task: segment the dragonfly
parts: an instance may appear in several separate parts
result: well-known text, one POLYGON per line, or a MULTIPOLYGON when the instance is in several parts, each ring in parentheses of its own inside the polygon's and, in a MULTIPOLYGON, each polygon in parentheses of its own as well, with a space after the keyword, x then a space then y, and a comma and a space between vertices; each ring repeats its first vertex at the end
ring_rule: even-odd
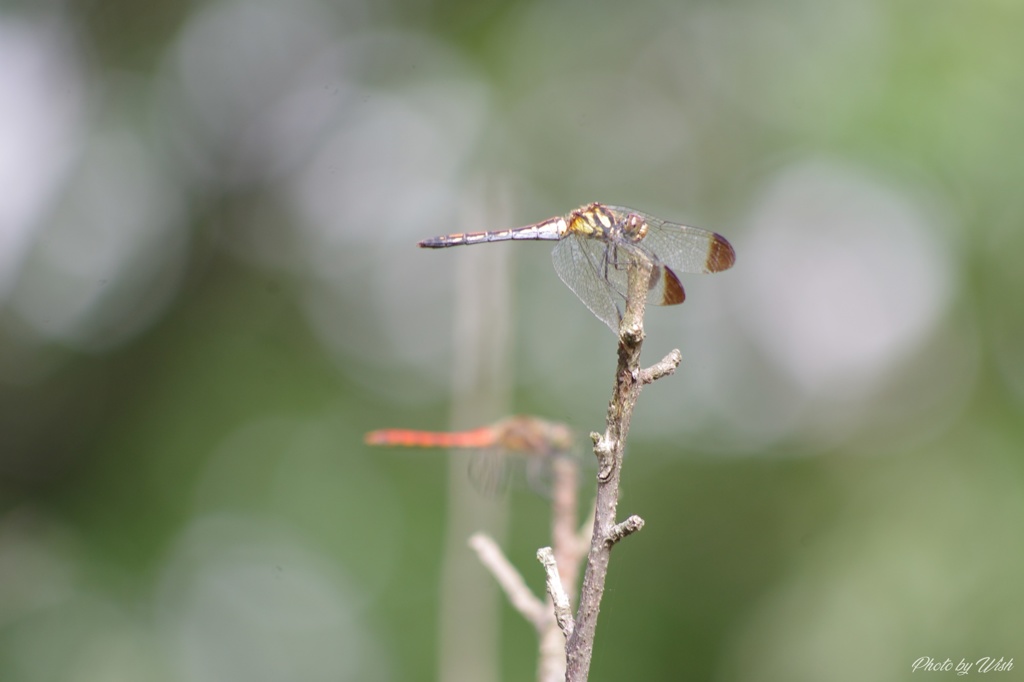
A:
POLYGON ((648 289, 648 302, 658 305, 676 305, 685 301, 685 292, 678 273, 714 273, 729 269, 735 263, 735 251, 726 238, 717 233, 660 219, 639 210, 591 202, 563 216, 558 216, 527 226, 493 231, 450 234, 423 240, 418 245, 423 248, 440 248, 512 240, 558 241, 552 252, 554 267, 559 277, 592 313, 617 333, 624 311, 630 265, 642 260, 649 262, 652 268, 648 289))
POLYGON ((368 432, 363 439, 369 445, 475 450, 469 466, 470 479, 481 492, 494 493, 504 488, 508 481, 509 457, 519 457, 527 462, 528 475, 531 480, 538 479, 553 457, 575 455, 576 441, 573 431, 566 425, 532 416, 519 415, 502 419, 492 424, 469 430, 452 432, 438 432, 403 429, 384 429, 368 432))

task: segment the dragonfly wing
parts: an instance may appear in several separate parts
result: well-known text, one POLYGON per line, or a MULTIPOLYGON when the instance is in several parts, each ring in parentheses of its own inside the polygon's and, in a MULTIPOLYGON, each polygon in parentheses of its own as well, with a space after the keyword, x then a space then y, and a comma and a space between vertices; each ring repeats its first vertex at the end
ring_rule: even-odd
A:
POLYGON ((729 242, 717 233, 690 226, 669 222, 643 212, 621 207, 612 207, 616 210, 639 215, 648 224, 648 232, 641 243, 643 250, 651 254, 678 274, 683 273, 713 273, 728 269, 735 263, 735 252, 729 242))
POLYGON ((509 458, 504 450, 497 448, 485 448, 476 450, 471 453, 468 471, 470 481, 481 494, 489 496, 496 496, 505 492, 508 488, 510 479, 509 470, 509 458))
POLYGON ((616 294, 616 298, 624 303, 628 289, 628 263, 631 258, 641 258, 651 261, 652 267, 648 289, 647 303, 655 305, 673 305, 682 303, 685 299, 685 292, 678 278, 672 270, 659 260, 656 255, 635 244, 614 246, 609 252, 609 266, 601 272, 616 294))
POLYGON ((652 273, 652 279, 648 299, 649 303, 657 305, 674 305, 683 303, 685 299, 685 290, 673 270, 665 265, 655 261, 656 265, 652 273))
POLYGON ((625 299, 626 271, 615 263, 610 262, 605 243, 598 240, 581 237, 574 234, 559 241, 551 253, 556 272, 560 278, 587 307, 591 312, 617 333, 623 310, 622 305, 625 299))

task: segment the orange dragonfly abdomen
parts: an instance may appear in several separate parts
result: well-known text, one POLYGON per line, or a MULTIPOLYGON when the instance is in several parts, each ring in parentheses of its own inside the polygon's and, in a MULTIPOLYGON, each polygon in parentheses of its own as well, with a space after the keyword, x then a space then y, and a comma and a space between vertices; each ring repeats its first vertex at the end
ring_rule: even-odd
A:
POLYGON ((438 432, 404 429, 382 429, 367 433, 364 438, 368 445, 452 449, 469 449, 475 451, 470 459, 469 468, 470 478, 481 492, 491 494, 503 489, 507 481, 508 456, 514 454, 520 460, 527 460, 527 477, 537 479, 546 470, 554 456, 571 455, 574 451, 574 437, 572 431, 565 425, 529 416, 512 416, 483 427, 457 432, 438 432))
POLYGON ((415 447, 454 448, 486 448, 495 446, 497 442, 497 431, 492 425, 460 432, 435 432, 404 429, 386 429, 378 430, 367 433, 364 439, 367 444, 415 447))

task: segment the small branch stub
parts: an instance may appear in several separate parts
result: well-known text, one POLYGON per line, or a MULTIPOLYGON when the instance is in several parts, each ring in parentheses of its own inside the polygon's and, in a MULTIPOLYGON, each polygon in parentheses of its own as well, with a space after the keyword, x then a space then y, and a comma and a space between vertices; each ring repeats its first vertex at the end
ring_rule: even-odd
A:
POLYGON ((632 515, 624 521, 613 526, 610 531, 607 539, 608 545, 613 545, 632 534, 643 528, 645 522, 642 518, 636 515, 632 515))
POLYGON ((623 341, 626 345, 635 347, 641 344, 644 339, 644 331, 641 320, 634 320, 623 325, 620 331, 620 335, 623 341))
POLYGON ((537 558, 545 569, 547 589, 553 603, 555 620, 567 640, 572 635, 575 624, 572 614, 570 600, 564 589, 553 552, 550 547, 543 547, 537 551, 537 558))
POLYGON ((674 349, 660 361, 648 368, 640 370, 638 374, 638 379, 641 384, 649 384, 663 377, 674 373, 681 362, 681 354, 678 349, 674 349))

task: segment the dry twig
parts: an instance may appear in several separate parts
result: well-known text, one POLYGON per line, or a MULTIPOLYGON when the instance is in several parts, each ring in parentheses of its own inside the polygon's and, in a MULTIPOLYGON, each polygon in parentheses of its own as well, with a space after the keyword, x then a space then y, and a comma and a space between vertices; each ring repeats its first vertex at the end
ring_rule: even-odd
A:
POLYGON ((650 368, 640 369, 639 360, 644 337, 643 319, 652 263, 637 258, 630 266, 628 274, 628 290, 625 313, 619 327, 618 363, 613 394, 609 406, 604 434, 591 433, 598 462, 597 490, 593 530, 577 615, 566 644, 567 672, 566 681, 587 680, 593 650, 597 619, 606 579, 611 549, 619 541, 643 527, 644 522, 639 516, 632 516, 620 523, 616 521, 620 479, 625 440, 628 434, 633 410, 642 386, 673 372, 682 359, 677 349, 650 368))
POLYGON ((502 588, 513 607, 537 630, 539 639, 538 678, 541 682, 557 682, 565 679, 566 667, 566 642, 565 625, 573 620, 570 596, 574 591, 582 561, 588 549, 589 533, 583 534, 592 524, 592 519, 588 520, 586 529, 577 527, 578 491, 578 473, 579 463, 576 457, 562 453, 553 456, 551 461, 553 478, 552 499, 552 547, 543 548, 537 552, 547 574, 548 600, 542 602, 529 589, 521 575, 505 556, 500 548, 491 538, 481 533, 474 534, 469 541, 470 546, 476 551, 481 562, 492 574, 502 588))
POLYGON ((491 572, 511 604, 524 618, 538 629, 543 628, 548 615, 545 604, 532 593, 520 574, 507 558, 494 540, 483 532, 477 532, 469 538, 468 544, 476 552, 481 563, 491 572))

